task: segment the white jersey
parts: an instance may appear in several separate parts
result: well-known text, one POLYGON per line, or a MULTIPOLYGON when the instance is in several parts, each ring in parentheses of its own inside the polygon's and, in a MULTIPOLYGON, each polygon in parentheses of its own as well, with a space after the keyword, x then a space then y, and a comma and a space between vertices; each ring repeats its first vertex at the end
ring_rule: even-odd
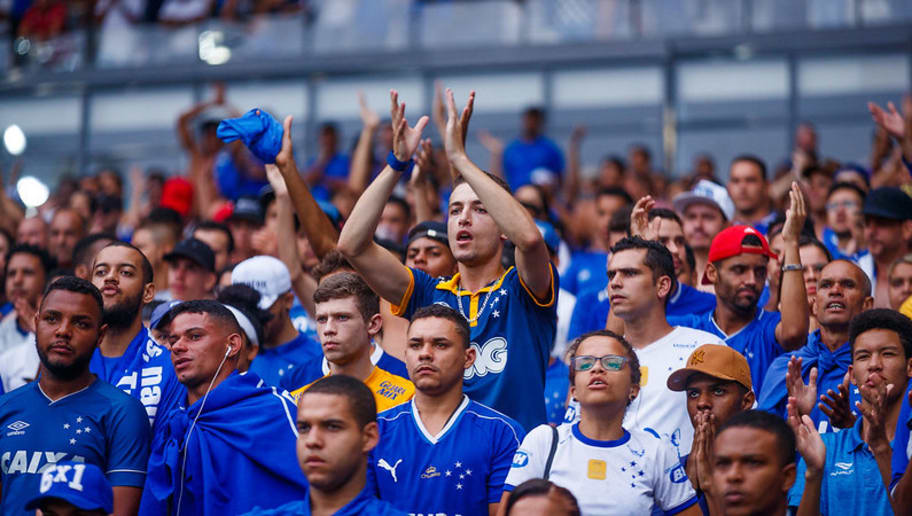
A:
MULTIPOLYGON (((599 441, 587 438, 580 432, 578 423, 557 426, 558 442, 548 479, 572 492, 578 501, 582 514, 617 515, 649 515, 655 505, 667 513, 676 513, 696 503, 696 494, 674 450, 665 442, 645 432, 637 430, 626 431, 620 439, 613 441, 599 441)), ((549 425, 541 425, 532 430, 525 438, 516 453, 504 489, 510 491, 527 479, 542 478, 552 443, 553 433, 549 425)))
POLYGON ((0 353, 0 378, 4 392, 9 392, 32 381, 37 377, 40 361, 35 342, 34 334, 31 334, 31 341, 0 353))
POLYGON ((686 393, 670 391, 667 386, 668 377, 675 371, 685 367, 690 354, 698 347, 704 344, 713 344, 724 345, 723 341, 711 333, 686 327, 676 327, 668 335, 642 348, 635 350, 640 363, 641 377, 639 396, 628 406, 623 424, 627 428, 637 428, 653 433, 672 445, 680 456, 690 454, 694 431, 686 407, 686 393))
POLYGON ((35 338, 34 334, 30 332, 23 333, 20 329, 17 321, 18 317, 17 313, 14 309, 4 317, 0 323, 0 353, 24 344, 30 344, 34 347, 35 338))
MULTIPOLYGON (((658 436, 673 446, 681 457, 690 453, 694 432, 686 407, 686 393, 670 391, 667 387, 667 379, 675 371, 686 366, 687 360, 694 349, 704 344, 713 344, 724 345, 723 341, 711 333, 686 327, 676 327, 668 335, 642 348, 635 350, 640 363, 641 377, 639 394, 628 407, 623 424, 625 428, 634 428, 644 430, 658 436)), ((575 400, 571 400, 565 418, 565 422, 574 422, 579 420, 579 405, 575 400)))

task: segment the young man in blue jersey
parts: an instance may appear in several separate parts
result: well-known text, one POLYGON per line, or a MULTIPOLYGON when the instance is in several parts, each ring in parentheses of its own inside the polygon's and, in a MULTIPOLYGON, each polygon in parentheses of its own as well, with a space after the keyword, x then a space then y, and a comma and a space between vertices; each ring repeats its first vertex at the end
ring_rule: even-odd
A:
POLYGON ((785 416, 786 396, 795 397, 797 409, 801 415, 809 415, 820 433, 832 432, 844 424, 840 416, 834 423, 829 406, 818 402, 826 400, 817 397, 825 393, 831 397, 840 392, 857 399, 854 392, 850 393, 845 381, 845 376, 852 362, 852 354, 849 339, 850 324, 853 318, 872 307, 871 284, 866 274, 855 264, 846 260, 835 260, 824 267, 817 282, 817 291, 814 303, 815 312, 820 328, 808 336, 807 344, 789 356, 784 354, 772 362, 758 400, 758 407, 785 416))
POLYGON ((0 397, 0 428, 4 429, 0 443, 0 467, 2 471, 0 513, 7 515, 26 515, 25 505, 30 496, 38 490, 41 474, 55 463, 69 460, 94 464, 103 469, 114 489, 113 515, 122 516, 136 514, 145 477, 151 431, 145 411, 140 403, 90 372, 89 362, 105 331, 102 321, 103 303, 100 293, 90 282, 73 277, 64 277, 52 283, 46 291, 35 318, 37 349, 40 360, 39 380, 0 397))
POLYGON ((715 309, 702 314, 669 318, 669 323, 696 328, 715 334, 746 357, 751 367, 751 375, 758 393, 762 388, 762 382, 772 361, 784 352, 796 350, 806 343, 809 326, 809 311, 800 257, 798 240, 807 215, 803 194, 797 184, 793 182, 790 192, 790 203, 782 233, 784 252, 779 259, 782 267, 780 304, 788 309, 781 312, 768 312, 757 306, 767 277, 767 261, 777 258, 760 232, 749 226, 732 226, 722 231, 713 239, 709 252, 709 261, 703 274, 703 283, 713 284, 716 296, 715 309))
POLYGON ((316 358, 321 356, 319 345, 304 334, 299 332, 292 323, 290 312, 294 302, 290 272, 282 261, 272 256, 261 255, 250 258, 236 265, 232 273, 232 283, 248 285, 257 290, 261 295, 259 307, 270 312, 273 316, 264 326, 265 338, 256 357, 251 364, 251 370, 256 373, 270 385, 278 387, 284 375, 316 358))
POLYGON ((175 372, 188 393, 181 407, 169 412, 162 423, 163 427, 154 440, 149 460, 149 473, 142 498, 140 514, 151 516, 167 514, 240 514, 252 509, 266 499, 278 504, 299 499, 307 484, 294 459, 294 448, 297 435, 294 425, 294 404, 290 397, 281 395, 252 372, 241 374, 237 371, 237 362, 243 347, 242 330, 232 312, 222 304, 211 300, 195 300, 181 303, 171 309, 168 336, 175 372))
POLYGON ((855 405, 861 414, 854 426, 835 433, 819 435, 812 420, 796 411, 795 403, 789 403, 789 422, 798 436, 798 449, 802 457, 798 464, 796 482, 789 494, 789 506, 798 508, 798 514, 812 513, 825 515, 848 514, 890 514, 892 510, 890 497, 887 490, 891 479, 892 445, 912 368, 912 321, 897 312, 887 309, 872 309, 859 315, 851 321, 849 340, 852 356, 849 372, 853 384, 860 390, 861 398, 855 405))
POLYGON ((496 514, 514 453, 525 434, 517 422, 498 412, 469 399, 463 392, 463 375, 475 359, 475 351, 469 344, 470 329, 466 320, 452 308, 434 304, 419 309, 413 316, 409 327, 405 358, 416 392, 413 401, 380 413, 378 419, 381 441, 373 451, 370 470, 381 498, 412 514, 496 514))
POLYGON ((388 158, 388 164, 359 199, 340 236, 338 247, 378 294, 392 303, 394 315, 409 317, 422 306, 439 303, 455 306, 468 320, 477 357, 473 365, 465 374, 465 390, 469 397, 513 417, 528 429, 547 420, 542 396, 528 396, 530 392, 543 393, 546 365, 556 329, 557 276, 551 264, 543 237, 526 209, 511 196, 509 188, 471 162, 465 151, 465 135, 474 100, 474 91, 460 117, 457 113, 452 92, 447 92, 447 123, 445 143, 448 158, 456 174, 455 186, 449 200, 448 236, 459 272, 450 279, 436 279, 420 271, 403 267, 397 258, 372 241, 372 237, 385 203, 418 146, 427 118, 422 116, 414 128, 408 126, 397 92, 391 93, 395 149, 388 158), (503 242, 508 239, 516 245, 516 267, 504 271, 501 262, 503 242))
POLYGON ((274 509, 255 509, 246 516, 330 515, 339 516, 403 516, 407 513, 398 510, 388 503, 377 498, 374 487, 367 482, 368 456, 379 442, 376 405, 372 393, 361 381, 346 375, 334 375, 319 380, 300 397, 296 423, 298 435, 296 450, 300 467, 307 479, 309 487, 298 500, 280 506, 274 509))
POLYGON ((127 243, 115 242, 100 250, 91 265, 91 281, 101 293, 104 304, 103 317, 107 330, 90 362, 90 370, 104 380, 136 398, 144 405, 154 432, 160 425, 161 416, 178 406, 185 393, 175 374, 168 350, 154 342, 142 322, 142 307, 153 300, 155 295, 152 266, 139 249, 127 243))
POLYGON ((720 508, 712 514, 722 514, 727 516, 750 515, 787 516, 787 495, 796 478, 796 436, 785 420, 776 415, 758 410, 748 410, 735 415, 718 429, 713 445, 712 472, 713 491, 709 496, 710 506, 720 508))

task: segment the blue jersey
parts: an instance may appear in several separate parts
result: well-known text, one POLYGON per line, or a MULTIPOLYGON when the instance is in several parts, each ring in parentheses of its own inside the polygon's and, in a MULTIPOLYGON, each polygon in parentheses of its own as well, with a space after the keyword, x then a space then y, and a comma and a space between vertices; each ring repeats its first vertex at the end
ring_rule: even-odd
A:
POLYGON ((90 370, 100 378, 139 400, 144 406, 154 433, 162 416, 179 405, 186 395, 185 389, 178 380, 170 358, 170 351, 156 344, 149 336, 147 330, 144 326, 131 341, 121 357, 104 357, 97 347, 90 361, 90 370))
POLYGON ((545 392, 545 404, 547 412, 548 422, 556 425, 562 423, 566 410, 566 404, 569 387, 569 368, 566 363, 556 358, 546 371, 545 392))
POLYGON ((313 360, 317 357, 322 357, 322 351, 320 345, 299 332, 297 337, 281 345, 271 348, 260 347, 257 355, 251 363, 249 370, 255 373, 267 383, 272 386, 279 386, 283 376, 313 360))
MULTIPOLYGON (((581 293, 577 299, 571 319, 568 335, 568 341, 592 331, 604 329, 610 309, 609 293, 606 287, 595 290, 588 290, 581 293)), ((714 309, 716 300, 712 294, 702 292, 687 285, 678 283, 678 288, 668 301, 666 312, 666 316, 686 316, 690 314, 707 312, 714 309)))
MULTIPOLYGON (((371 487, 367 485, 356 497, 333 514, 333 516, 406 516, 407 513, 396 509, 389 503, 376 498, 371 487)), ((256 508, 243 516, 310 516, 311 512, 309 496, 309 491, 303 500, 290 502, 274 509, 264 509, 256 508)))
POLYGON ((604 289, 608 282, 606 273, 607 267, 608 253, 599 251, 581 251, 573 254, 568 267, 561 276, 561 285, 563 289, 579 297, 584 291, 604 289))
POLYGON ((379 433, 383 436, 371 455, 369 475, 376 487, 380 498, 411 514, 440 515, 454 515, 487 514, 489 503, 499 503, 503 490, 503 486, 515 452, 524 437, 524 432, 517 422, 498 412, 465 397, 462 402, 436 437, 430 434, 423 425, 413 400, 378 414, 379 433))
POLYGON ((315 321, 311 319, 305 308, 300 304, 299 300, 295 298, 294 304, 290 310, 289 315, 292 325, 301 333, 305 335, 314 342, 319 342, 319 338, 316 329, 315 321))
POLYGON ((520 422, 527 430, 547 421, 543 399, 545 372, 556 330, 558 278, 553 267, 549 299, 541 303, 526 289, 517 270, 511 267, 492 283, 475 293, 458 289, 459 273, 450 278, 434 278, 420 270, 407 268, 411 276, 409 287, 399 305, 392 307, 393 314, 409 318, 418 308, 437 303, 456 308, 470 320, 471 346, 476 350, 476 361, 464 372, 465 392, 472 399, 506 414, 520 422))
MULTIPOLYGON (((908 466, 910 456, 912 456, 912 441, 910 441, 910 425, 912 425, 912 411, 908 402, 904 401, 897 422, 892 449, 893 452, 891 464, 892 477, 891 475, 890 489, 891 493, 905 472, 908 466)), ((908 382, 908 387, 902 399, 907 401, 909 390, 912 390, 912 382, 908 382)))
POLYGON ((27 501, 38 493, 42 473, 56 462, 69 461, 91 463, 102 469, 112 486, 143 487, 151 437, 151 430, 145 410, 138 401, 97 378, 87 387, 52 402, 42 391, 37 380, 0 397, 0 468, 2 472, 2 497, 0 501, 0 513, 6 516, 34 514, 24 508, 27 501))
POLYGON ((713 310, 697 315, 668 317, 668 322, 673 326, 685 326, 709 332, 718 336, 730 347, 744 355, 750 367, 754 393, 759 393, 768 368, 774 359, 785 352, 776 339, 775 330, 781 319, 781 313, 758 309, 756 317, 744 327, 731 335, 727 335, 719 328, 714 319, 714 314, 713 310))
MULTIPOLYGON (((330 370, 328 362, 322 354, 310 360, 303 365, 290 370, 282 377, 278 385, 283 390, 291 392, 311 383, 329 374, 330 370)), ((380 346, 375 345, 370 361, 380 369, 397 376, 407 379, 409 378, 406 366, 403 362, 389 354, 384 352, 380 346)))
POLYGON ((545 169, 553 173, 556 177, 560 177, 564 168, 564 159, 560 148, 551 140, 541 135, 530 142, 522 140, 514 140, 503 151, 503 166, 506 178, 513 191, 519 187, 533 182, 533 172, 537 169, 545 169))
MULTIPOLYGON (((828 433, 821 436, 826 448, 826 460, 823 472, 820 500, 820 514, 824 516, 829 515, 884 515, 893 514, 889 496, 884 486, 876 459, 861 435, 863 418, 858 416, 855 426, 833 433, 828 433)), ((806 463, 802 457, 798 463, 795 482, 788 495, 788 506, 798 508, 805 488, 806 463)))
MULTIPOLYGON (((790 357, 794 355, 802 359, 802 376, 805 383, 809 380, 810 371, 813 367, 818 369, 817 392, 822 395, 831 389, 836 393, 852 361, 851 346, 847 341, 833 352, 821 341, 819 329, 809 335, 807 345, 791 353, 778 357, 771 363, 763 383, 763 389, 758 392, 758 408, 786 417, 787 388, 785 378, 790 357)), ((820 434, 838 430, 830 426, 828 417, 815 404, 809 416, 813 420, 820 434)), ((855 401, 861 400, 857 386, 849 385, 849 406, 856 415, 860 417, 855 408, 855 401)))

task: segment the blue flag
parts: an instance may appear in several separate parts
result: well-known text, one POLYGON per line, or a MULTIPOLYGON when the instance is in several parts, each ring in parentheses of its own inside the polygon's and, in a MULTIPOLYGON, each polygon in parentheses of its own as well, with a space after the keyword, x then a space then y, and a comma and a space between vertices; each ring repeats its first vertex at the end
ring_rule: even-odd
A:
POLYGON ((235 372, 210 392, 201 410, 201 400, 189 407, 173 410, 166 417, 161 431, 155 436, 149 462, 147 479, 140 509, 142 515, 159 515, 180 510, 181 514, 207 515, 242 514, 267 500, 276 505, 303 499, 307 492, 307 482, 299 467, 296 456, 295 406, 292 400, 280 395, 253 373, 240 374, 235 372), (199 412, 199 416, 190 434, 193 419, 199 412))

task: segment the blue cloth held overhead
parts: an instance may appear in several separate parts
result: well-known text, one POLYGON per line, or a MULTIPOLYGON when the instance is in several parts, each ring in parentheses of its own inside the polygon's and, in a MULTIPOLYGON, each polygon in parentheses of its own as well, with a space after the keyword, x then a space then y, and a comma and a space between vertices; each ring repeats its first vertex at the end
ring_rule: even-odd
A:
POLYGON ((275 158, 281 149, 284 130, 281 124, 267 112, 255 107, 239 118, 222 120, 217 129, 217 135, 222 141, 229 143, 239 139, 261 160, 267 164, 275 163, 275 158))

